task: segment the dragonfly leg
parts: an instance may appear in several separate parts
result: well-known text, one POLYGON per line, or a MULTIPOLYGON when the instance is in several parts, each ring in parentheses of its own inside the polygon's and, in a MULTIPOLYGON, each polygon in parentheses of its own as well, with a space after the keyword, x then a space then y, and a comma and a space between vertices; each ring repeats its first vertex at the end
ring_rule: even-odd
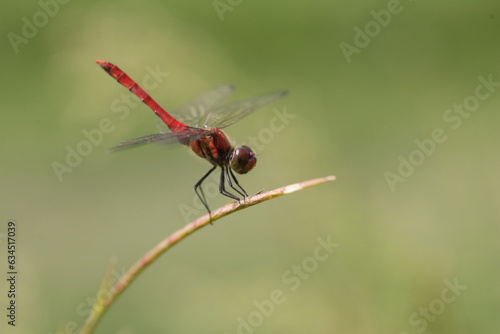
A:
POLYGON ((225 173, 226 179, 231 188, 244 198, 248 196, 244 190, 239 184, 231 169, 230 168, 226 168, 225 173), (240 189, 236 188, 233 184, 233 179, 237 185, 240 189), (239 190, 241 189, 242 191, 239 190))
POLYGON ((238 187, 242 190, 243 194, 239 192, 236 188, 235 189, 229 180, 229 182, 230 186, 235 190, 242 195, 244 194, 244 197, 248 197, 248 195, 244 189, 239 183, 232 170, 233 169, 228 168, 230 174, 232 178, 238 187))
POLYGON ((219 187, 219 192, 223 195, 238 201, 241 199, 229 192, 225 189, 225 180, 226 178, 228 182, 231 187, 232 188, 236 190, 239 194, 243 196, 243 194, 233 187, 231 180, 227 171, 227 167, 221 167, 222 171, 221 171, 219 187))
POLYGON ((211 213, 202 188, 201 185, 204 180, 216 169, 216 166, 213 166, 199 181, 195 184, 194 189, 198 197, 204 206, 207 210, 210 216, 211 213))

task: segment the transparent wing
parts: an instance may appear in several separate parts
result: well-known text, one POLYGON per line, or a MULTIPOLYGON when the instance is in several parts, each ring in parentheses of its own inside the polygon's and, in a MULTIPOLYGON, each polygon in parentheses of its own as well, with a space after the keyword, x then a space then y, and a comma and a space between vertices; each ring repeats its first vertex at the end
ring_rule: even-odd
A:
POLYGON ((257 109, 273 102, 287 95, 287 91, 280 91, 278 92, 272 93, 252 98, 246 100, 223 106, 215 110, 210 111, 203 120, 201 124, 202 127, 206 127, 213 128, 211 127, 223 128, 235 123, 257 109))
POLYGON ((199 139, 205 136, 207 132, 200 129, 195 129, 189 128, 192 129, 188 131, 172 133, 172 132, 148 135, 137 138, 125 140, 116 146, 110 149, 113 151, 116 151, 129 148, 137 147, 146 144, 155 142, 164 144, 177 143, 189 143, 190 141, 199 139))
MULTIPOLYGON (((171 111, 171 114, 180 121, 194 127, 203 127, 202 121, 205 119, 208 112, 215 109, 228 97, 232 94, 235 88, 233 85, 227 84, 209 90, 192 100, 187 104, 171 111)), ((168 127, 163 122, 159 122, 157 127, 160 132, 169 132, 168 127)))

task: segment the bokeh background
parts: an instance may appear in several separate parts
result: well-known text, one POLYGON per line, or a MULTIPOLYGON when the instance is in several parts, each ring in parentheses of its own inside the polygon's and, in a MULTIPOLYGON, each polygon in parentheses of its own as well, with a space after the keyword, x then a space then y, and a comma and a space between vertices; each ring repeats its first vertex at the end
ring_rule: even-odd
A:
MULTIPOLYGON (((60 1, 2 2, 0 61, 2 104, 0 116, 0 223, 2 277, 6 274, 5 224, 12 219, 18 224, 18 323, 14 329, 1 319, 1 333, 77 333, 85 320, 107 266, 115 258, 117 272, 123 272, 156 243, 203 212, 193 207, 193 185, 210 166, 181 147, 150 146, 110 155, 108 149, 122 140, 156 132, 157 119, 147 107, 132 100, 125 117, 123 109, 128 93, 93 62, 99 58, 116 64, 140 82, 154 69, 167 73, 150 92, 165 109, 177 107, 205 90, 228 82, 238 86, 233 101, 280 89, 290 90, 290 95, 227 129, 227 134, 238 143, 257 137, 258 166, 239 181, 251 193, 321 176, 336 175, 337 180, 238 212, 192 235, 160 259, 131 286, 104 317, 95 333, 495 333, 500 329, 500 209, 500 158, 498 125, 500 120, 500 3, 493 1, 298 1, 60 1), (86 139, 84 132, 98 129, 103 118, 111 120, 113 126, 82 160, 58 179, 53 163, 66 164, 67 148, 74 149, 86 139), (332 253, 318 253, 319 239, 337 244, 332 253), (265 303, 277 289, 283 294, 278 305, 265 303), (434 130, 442 129, 441 143, 428 144, 434 130), (448 109, 466 103, 471 111, 460 114, 448 109), (480 77, 494 83, 479 89, 480 77), (414 141, 428 143, 426 155, 414 141), (288 115, 280 124, 275 112, 288 115), (416 167, 400 166, 411 159, 416 167), (341 48, 353 50, 348 56, 341 48), (269 307, 260 311, 256 304, 269 307)), ((212 209, 229 202, 220 195, 209 198, 212 209)), ((8 302, 3 282, 0 291, 2 310, 8 302)))

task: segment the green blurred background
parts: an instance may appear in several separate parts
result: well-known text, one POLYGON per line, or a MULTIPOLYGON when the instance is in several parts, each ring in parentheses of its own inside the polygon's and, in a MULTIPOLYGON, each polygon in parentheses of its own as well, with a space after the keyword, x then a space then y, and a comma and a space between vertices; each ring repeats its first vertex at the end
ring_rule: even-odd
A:
MULTIPOLYGON (((150 93, 167 109, 178 106, 203 91, 223 83, 236 84, 235 100, 279 89, 289 89, 290 95, 227 129, 227 134, 237 142, 261 135, 257 168, 238 179, 250 193, 321 176, 336 175, 337 181, 306 190, 238 212, 190 236, 154 264, 124 293, 100 323, 96 333, 492 333, 500 330, 499 131, 500 86, 479 89, 489 97, 474 101, 479 76, 500 83, 500 2, 490 1, 360 1, 208 1, 70 1, 66 3, 23 1, 1 3, 1 87, 3 102, 1 115, 0 216, 3 237, 8 219, 18 223, 18 325, 11 329, 2 314, 1 328, 16 333, 76 333, 84 322, 110 259, 117 258, 116 270, 122 272, 159 241, 187 222, 180 208, 193 205, 193 185, 210 166, 182 148, 155 146, 111 154, 107 150, 122 140, 156 132, 157 117, 144 105, 138 104, 123 121, 112 105, 128 93, 94 63, 95 58, 113 62, 140 82, 151 68, 170 73, 150 93), (74 149, 106 117, 115 126, 60 183, 53 169, 53 162, 65 163, 68 146, 74 149), (453 105, 480 101, 456 129, 445 118, 453 105), (415 139, 428 144, 436 128, 442 128, 447 138, 423 158, 415 139), (313 259, 319 238, 340 244, 322 263, 313 259), (397 174, 402 159, 419 164, 391 187, 386 178, 388 172, 397 174), (281 130, 269 133, 275 109, 293 116, 281 130), (262 312, 258 308, 276 289, 283 292, 285 300, 262 312), (26 21, 40 23, 34 36, 12 43, 13 33, 22 38, 26 21), (340 45, 364 46, 346 58, 340 45), (308 276, 289 273, 296 265, 309 272, 308 276), (370 28, 368 39, 355 35, 370 28), (293 277, 301 284, 297 287, 286 280, 293 277), (459 284, 454 293, 447 285, 459 284)), ((212 209, 229 201, 217 195, 209 200, 212 209)), ((0 255, 1 273, 6 273, 4 242, 0 255)), ((4 285, 0 285, 2 310, 7 300, 4 285)))

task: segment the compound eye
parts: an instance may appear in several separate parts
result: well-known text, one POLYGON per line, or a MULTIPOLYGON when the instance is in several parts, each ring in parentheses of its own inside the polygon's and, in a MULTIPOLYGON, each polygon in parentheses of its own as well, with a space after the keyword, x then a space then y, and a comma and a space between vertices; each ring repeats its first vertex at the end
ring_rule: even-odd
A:
POLYGON ((245 174, 251 170, 256 164, 256 160, 255 153, 247 146, 242 146, 235 149, 232 154, 230 160, 230 166, 236 173, 241 174, 245 174))

